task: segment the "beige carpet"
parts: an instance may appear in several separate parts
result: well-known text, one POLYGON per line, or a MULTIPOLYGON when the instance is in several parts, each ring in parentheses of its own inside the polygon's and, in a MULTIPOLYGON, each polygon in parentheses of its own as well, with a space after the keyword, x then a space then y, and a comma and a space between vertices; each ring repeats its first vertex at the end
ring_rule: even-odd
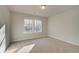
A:
POLYGON ((62 41, 56 39, 46 38, 39 38, 41 39, 36 39, 23 41, 12 43, 8 48, 6 52, 7 53, 76 53, 77 52, 78 54, 79 50, 79 46, 76 46, 62 41))

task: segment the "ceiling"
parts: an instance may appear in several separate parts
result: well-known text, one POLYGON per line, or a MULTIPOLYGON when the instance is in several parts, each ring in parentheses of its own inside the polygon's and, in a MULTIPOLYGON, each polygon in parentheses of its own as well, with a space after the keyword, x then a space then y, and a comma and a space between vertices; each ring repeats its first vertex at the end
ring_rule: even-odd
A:
POLYGON ((72 8, 77 7, 74 5, 47 5, 45 10, 43 10, 39 7, 41 7, 41 5, 10 5, 12 6, 8 6, 10 10, 10 11, 14 11, 17 12, 30 14, 35 15, 47 17, 58 14, 59 13, 63 12, 72 8))

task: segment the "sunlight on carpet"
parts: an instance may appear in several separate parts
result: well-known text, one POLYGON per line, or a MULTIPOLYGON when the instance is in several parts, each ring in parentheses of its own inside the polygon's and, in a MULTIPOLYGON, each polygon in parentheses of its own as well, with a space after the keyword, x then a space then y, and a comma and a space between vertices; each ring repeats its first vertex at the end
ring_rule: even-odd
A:
POLYGON ((18 52, 21 53, 25 52, 28 53, 30 52, 35 45, 36 44, 30 44, 32 45, 25 46, 21 48, 18 52))

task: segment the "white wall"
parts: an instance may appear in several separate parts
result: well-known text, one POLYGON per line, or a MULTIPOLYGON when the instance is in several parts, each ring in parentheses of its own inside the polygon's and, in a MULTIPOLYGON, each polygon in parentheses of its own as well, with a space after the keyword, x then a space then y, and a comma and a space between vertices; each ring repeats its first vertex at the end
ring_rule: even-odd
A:
POLYGON ((48 35, 53 38, 56 38, 61 40, 66 41, 73 44, 79 45, 79 7, 76 7, 72 9, 59 14, 54 16, 51 16, 48 20, 48 35))
POLYGON ((10 33, 9 30, 10 32, 10 14, 8 9, 7 6, 0 6, 0 28, 4 23, 6 26, 6 40, 4 40, 2 46, 0 48, 0 52, 4 52, 6 48, 9 44, 10 40, 10 35, 9 37, 10 33))
POLYGON ((11 31, 11 35, 12 41, 17 41, 30 39, 43 37, 47 36, 47 19, 43 17, 30 15, 28 14, 19 13, 15 12, 11 12, 11 29, 12 27, 11 31), (30 18, 35 19, 33 18, 38 19, 39 19, 43 21, 43 32, 41 33, 36 33, 24 34, 24 18, 30 18))

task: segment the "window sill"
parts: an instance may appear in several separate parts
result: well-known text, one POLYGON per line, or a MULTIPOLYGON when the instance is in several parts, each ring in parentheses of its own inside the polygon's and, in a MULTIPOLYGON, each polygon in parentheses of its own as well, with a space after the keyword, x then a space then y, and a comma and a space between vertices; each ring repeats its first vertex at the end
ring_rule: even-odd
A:
POLYGON ((24 34, 32 34, 41 33, 43 32, 24 32, 24 34))

